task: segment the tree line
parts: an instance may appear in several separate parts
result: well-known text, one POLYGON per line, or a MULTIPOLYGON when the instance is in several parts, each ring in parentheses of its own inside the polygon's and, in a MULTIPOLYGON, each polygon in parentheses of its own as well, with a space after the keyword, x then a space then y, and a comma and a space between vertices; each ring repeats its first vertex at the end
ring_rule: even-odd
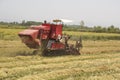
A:
MULTIPOLYGON (((63 26, 63 30, 68 31, 75 31, 88 32, 92 32, 107 33, 120 33, 120 28, 116 27, 113 25, 107 27, 99 26, 90 27, 86 26, 85 25, 84 21, 81 21, 79 25, 68 25, 64 24, 63 26)), ((41 22, 31 21, 27 21, 23 20, 22 22, 5 22, 1 21, 0 24, 0 28, 27 28, 32 25, 39 25, 43 23, 41 22)))
POLYGON ((120 33, 120 29, 116 27, 113 25, 106 27, 99 26, 89 27, 86 26, 82 27, 84 26, 80 27, 79 25, 66 25, 62 28, 66 31, 75 31, 86 32, 90 32, 103 33, 120 33))
POLYGON ((32 25, 38 25, 42 24, 42 22, 32 21, 27 21, 23 20, 22 22, 5 22, 1 21, 0 24, 0 28, 27 28, 32 25))
POLYGON ((120 33, 120 28, 116 27, 113 25, 104 27, 102 26, 95 26, 91 27, 85 26, 85 25, 84 21, 81 21, 79 25, 64 25, 63 29, 67 31, 75 31, 88 32, 92 32, 105 33, 120 33))

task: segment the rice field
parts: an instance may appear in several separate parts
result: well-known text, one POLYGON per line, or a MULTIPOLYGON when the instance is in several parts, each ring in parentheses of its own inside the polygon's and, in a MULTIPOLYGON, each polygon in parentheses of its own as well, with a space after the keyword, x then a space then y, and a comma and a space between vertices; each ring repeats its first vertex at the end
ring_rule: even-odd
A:
POLYGON ((62 32, 70 35, 71 35, 73 40, 75 40, 79 37, 81 36, 83 40, 120 40, 120 34, 112 33, 102 33, 88 32, 83 32, 69 31, 64 31, 62 32))
POLYGON ((0 60, 0 80, 109 80, 119 80, 120 78, 120 57, 119 59, 120 53, 103 53, 101 54, 85 54, 78 56, 74 56, 70 55, 66 56, 48 57, 32 56, 25 56, 7 57, 1 57, 0 60))
MULTIPOLYGON (((120 40, 120 34, 114 33, 102 33, 88 32, 82 32, 68 31, 63 31, 63 35, 65 33, 70 35, 73 37, 70 39, 74 40, 78 39, 79 36, 81 36, 83 40, 120 40)), ((25 29, 13 29, 15 28, 11 29, 6 29, 0 28, 0 40, 19 40, 19 37, 17 36, 18 32, 22 31, 23 30, 25 29)))
MULTIPOLYGON (((76 55, 78 56, 73 55, 49 56, 45 56, 33 55, 32 53, 34 50, 27 47, 22 43, 17 35, 18 32, 22 30, 19 29, 0 29, 1 34, 5 34, 3 39, 1 36, 0 43, 0 80, 120 80, 120 40, 83 40, 83 47, 80 52, 81 52, 81 55, 76 55), (6 36, 8 36, 7 40, 6 37, 6 36), (15 37, 10 37, 10 36, 14 36, 15 37)), ((83 32, 79 32, 83 35, 88 35, 103 36, 101 35, 108 36, 119 36, 119 34, 112 34, 102 33, 102 35, 97 33, 92 33, 88 34, 83 32)), ((71 35, 77 35, 78 36, 79 36, 77 31, 76 33, 74 32, 67 32, 68 34, 71 33, 71 35)), ((76 42, 72 40, 69 43, 71 44, 76 42)))
MULTIPOLYGON (((78 56, 69 55, 57 56, 45 56, 31 55, 33 50, 32 50, 28 48, 20 41, 0 41, 0 80, 109 80, 119 80, 120 78, 120 45, 120 41, 92 41, 88 40, 90 41, 83 41, 83 45, 84 45, 83 49, 81 51, 82 54, 78 56)), ((74 41, 69 42, 72 43, 74 43, 74 41)))

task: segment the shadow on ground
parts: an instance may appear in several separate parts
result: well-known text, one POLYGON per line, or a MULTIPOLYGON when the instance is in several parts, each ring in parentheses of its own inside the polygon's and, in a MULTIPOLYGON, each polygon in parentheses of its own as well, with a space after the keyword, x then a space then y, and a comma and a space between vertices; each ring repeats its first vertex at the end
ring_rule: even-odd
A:
POLYGON ((34 51, 32 52, 25 52, 25 51, 17 53, 16 56, 33 56, 38 55, 39 56, 50 57, 59 56, 72 55, 81 55, 79 54, 78 54, 67 52, 63 50, 56 50, 54 51, 48 51, 43 54, 39 52, 34 51))

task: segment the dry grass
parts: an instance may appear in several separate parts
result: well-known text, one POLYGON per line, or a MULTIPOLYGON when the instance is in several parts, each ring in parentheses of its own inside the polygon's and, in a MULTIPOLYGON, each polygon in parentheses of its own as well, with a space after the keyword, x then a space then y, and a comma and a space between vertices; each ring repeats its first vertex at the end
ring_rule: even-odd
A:
MULTIPOLYGON (((33 50, 31 50, 24 45, 21 41, 5 41, 1 40, 0 43, 0 80, 109 80, 119 80, 120 78, 120 57, 119 59, 120 53, 120 41, 83 41, 83 44, 84 46, 81 52, 82 52, 82 55, 78 56, 67 55, 65 56, 47 57, 43 56, 43 57, 35 55, 33 56, 29 56, 33 50), (23 55, 21 57, 21 54, 27 54, 28 56, 23 56, 23 55), (15 57, 10 57, 10 56, 14 56, 15 57)), ((74 41, 70 41, 70 43, 74 43, 74 41)))
POLYGON ((111 40, 109 41, 83 41, 83 46, 84 46, 82 50, 82 53, 86 53, 84 54, 88 53, 86 54, 91 53, 105 53, 116 52, 120 52, 120 44, 119 46, 120 42, 120 41, 114 40, 116 41, 112 40, 114 41, 111 40))
MULTIPOLYGON (((1 32, 4 36, 3 38, 1 35, 0 46, 0 80, 120 80, 120 41, 118 40, 97 41, 90 41, 92 40, 84 41, 83 39, 83 48, 81 51, 82 55, 78 56, 69 55, 63 56, 56 56, 48 57, 35 55, 31 56, 33 51, 24 45, 19 39, 17 35, 17 33, 21 30, 11 29, 0 29, 0 34, 1 32), (15 39, 14 37, 15 35, 15 39)), ((67 32, 71 34, 71 35, 75 34, 77 36, 80 34, 90 36, 88 35, 101 36, 103 35, 108 36, 120 36, 119 34, 109 34, 103 33, 101 34, 87 33, 67 32)), ((75 43, 74 41, 70 41, 70 43, 75 43)))
MULTIPOLYGON (((86 40, 88 41, 83 41, 83 47, 81 51, 82 54, 90 54, 103 53, 117 52, 120 52, 120 44, 119 46, 120 42, 119 40, 114 40, 100 41, 102 40, 98 41, 86 40)), ((75 41, 71 41, 68 43, 72 43, 75 44, 75 41)))
MULTIPOLYGON (((120 42, 120 41, 116 40, 102 41, 93 41, 89 40, 87 41, 83 41, 83 47, 81 51, 82 54, 89 54, 104 53, 119 52, 120 52, 120 44, 119 46, 120 42)), ((35 50, 31 49, 30 49, 19 40, 17 41, 8 41, 0 40, 0 56, 10 56, 25 55, 32 55, 32 52, 35 50)), ((75 44, 75 41, 70 41, 69 43, 75 44)))
POLYGON ((25 56, 27 57, 22 56, 12 57, 5 57, 0 59, 0 79, 3 80, 70 80, 68 79, 75 80, 109 80, 119 80, 120 78, 120 57, 119 59, 120 53, 108 53, 110 54, 104 53, 106 54, 95 54, 87 55, 89 54, 78 56, 67 56, 49 57, 31 56, 25 56))

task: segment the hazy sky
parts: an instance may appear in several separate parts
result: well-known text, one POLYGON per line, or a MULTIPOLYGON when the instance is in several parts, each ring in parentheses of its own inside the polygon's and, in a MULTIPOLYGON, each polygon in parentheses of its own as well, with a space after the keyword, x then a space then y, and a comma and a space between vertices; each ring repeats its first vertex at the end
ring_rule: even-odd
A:
POLYGON ((107 26, 114 25, 118 27, 120 27, 120 0, 0 0, 0 21, 19 21, 19 22, 23 20, 33 20, 38 21, 49 20, 49 21, 53 19, 69 19, 74 21, 74 24, 79 23, 82 19, 85 23, 85 25, 90 26, 96 25, 107 26))

